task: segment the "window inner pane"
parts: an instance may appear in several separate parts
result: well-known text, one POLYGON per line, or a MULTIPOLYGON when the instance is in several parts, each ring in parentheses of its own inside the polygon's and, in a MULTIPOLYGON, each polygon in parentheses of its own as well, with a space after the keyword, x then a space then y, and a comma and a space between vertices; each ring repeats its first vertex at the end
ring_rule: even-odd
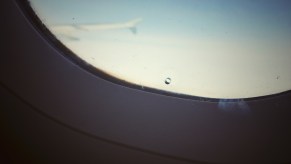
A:
POLYGON ((159 0, 152 1, 136 0, 81 0, 30 0, 31 5, 39 17, 52 33, 68 48, 81 58, 98 69, 124 81, 138 85, 175 93, 212 98, 248 98, 274 94, 290 90, 291 82, 291 0, 268 0, 264 1, 256 0, 159 0))

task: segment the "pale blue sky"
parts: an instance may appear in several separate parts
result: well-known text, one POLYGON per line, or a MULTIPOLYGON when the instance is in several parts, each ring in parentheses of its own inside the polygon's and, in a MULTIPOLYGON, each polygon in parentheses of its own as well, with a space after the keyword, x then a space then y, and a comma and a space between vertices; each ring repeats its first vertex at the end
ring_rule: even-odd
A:
POLYGON ((205 37, 212 37, 231 36, 235 37, 252 36, 267 38, 272 37, 283 37, 287 39, 291 37, 291 0, 198 0, 157 0, 153 1, 133 0, 42 0, 32 0, 39 10, 38 11, 44 15, 47 15, 47 23, 92 23, 115 22, 121 22, 138 17, 142 17, 144 21, 140 27, 143 32, 155 35, 160 34, 172 34, 190 36, 196 37, 200 36, 205 37))

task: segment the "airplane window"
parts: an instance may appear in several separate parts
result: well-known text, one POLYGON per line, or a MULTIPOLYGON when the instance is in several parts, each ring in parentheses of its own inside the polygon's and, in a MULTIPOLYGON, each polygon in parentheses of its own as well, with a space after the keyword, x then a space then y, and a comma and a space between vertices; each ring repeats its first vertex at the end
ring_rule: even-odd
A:
POLYGON ((68 1, 62 0, 29 0, 30 4, 37 16, 56 38, 81 59, 108 75, 137 86, 178 94, 210 98, 227 99, 240 99, 257 97, 281 93, 291 90, 291 0, 285 0, 202 0, 158 0, 152 1, 134 0, 72 0, 68 1))

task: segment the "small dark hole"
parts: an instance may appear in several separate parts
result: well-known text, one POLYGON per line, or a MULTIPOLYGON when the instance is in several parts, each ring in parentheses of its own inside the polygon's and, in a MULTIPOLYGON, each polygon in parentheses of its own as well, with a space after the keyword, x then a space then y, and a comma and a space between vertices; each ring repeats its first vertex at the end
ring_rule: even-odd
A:
POLYGON ((166 78, 165 80, 165 84, 169 85, 171 82, 171 78, 166 78))

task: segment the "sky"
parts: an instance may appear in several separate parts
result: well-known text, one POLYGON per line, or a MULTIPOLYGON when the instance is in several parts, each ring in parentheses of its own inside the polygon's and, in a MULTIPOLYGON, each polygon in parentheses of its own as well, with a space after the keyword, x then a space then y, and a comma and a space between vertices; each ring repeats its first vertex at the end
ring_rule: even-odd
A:
POLYGON ((49 0, 30 0, 31 4, 40 18, 56 35, 64 44, 79 56, 97 68, 123 80, 140 85, 182 94, 214 98, 244 98, 261 96, 283 92, 291 89, 291 47, 291 1, 287 0, 162 0, 149 1, 139 0, 49 0), (61 31, 54 31, 53 27, 60 25, 69 25, 113 23, 123 23, 136 18, 143 18, 142 22, 137 25, 138 32, 135 36, 127 29, 106 30, 98 31, 75 31, 69 34, 80 39, 72 40, 62 37, 61 31), (172 79, 171 84, 165 85, 164 81, 167 77, 172 79))

